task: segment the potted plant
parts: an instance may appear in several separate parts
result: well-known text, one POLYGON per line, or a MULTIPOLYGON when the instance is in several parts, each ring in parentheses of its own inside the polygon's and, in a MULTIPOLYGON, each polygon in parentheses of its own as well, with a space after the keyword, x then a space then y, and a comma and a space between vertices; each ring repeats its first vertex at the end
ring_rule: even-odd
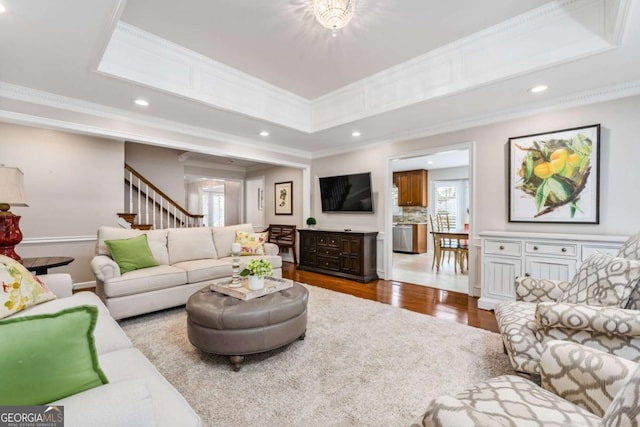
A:
POLYGON ((245 266, 240 275, 243 277, 248 277, 248 287, 252 290, 258 290, 264 288, 264 278, 273 275, 273 271, 271 263, 267 260, 263 259, 251 259, 245 266))
POLYGON ((306 223, 309 228, 315 228, 315 227, 317 223, 316 219, 314 217, 310 217, 306 219, 306 223))

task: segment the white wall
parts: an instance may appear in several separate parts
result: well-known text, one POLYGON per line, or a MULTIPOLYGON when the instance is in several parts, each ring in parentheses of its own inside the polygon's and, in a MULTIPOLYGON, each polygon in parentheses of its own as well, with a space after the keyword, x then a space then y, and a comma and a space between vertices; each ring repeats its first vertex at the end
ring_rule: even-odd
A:
POLYGON ((75 258, 74 262, 67 266, 53 269, 49 272, 70 272, 75 283, 95 280, 88 265, 95 251, 95 238, 98 227, 102 225, 116 225, 117 217, 116 213, 122 211, 124 195, 123 167, 124 161, 124 142, 37 128, 0 123, 0 163, 19 167, 25 175, 25 188, 28 207, 17 207, 10 209, 14 214, 22 216, 20 226, 25 240, 15 249, 21 257, 52 256, 70 256, 75 258))
MULTIPOLYGON (((387 201, 385 178, 388 157, 475 141, 475 164, 473 168, 475 193, 473 197, 473 235, 485 230, 498 230, 587 234, 609 234, 624 235, 636 232, 640 227, 637 214, 640 210, 640 198, 635 186, 640 180, 640 169, 636 166, 640 155, 638 139, 640 132, 640 95, 618 100, 541 114, 525 118, 386 145, 378 145, 355 152, 314 160, 312 164, 312 201, 312 212, 322 227, 342 228, 347 227, 369 228, 383 232, 385 228, 385 214, 384 205, 387 201), (600 225, 576 224, 529 224, 508 222, 507 199, 508 138, 518 136, 588 125, 602 124, 601 135, 600 225), (375 196, 375 215, 323 215, 320 211, 317 176, 371 171, 375 196)), ((477 277, 470 277, 471 283, 478 283, 477 277)))

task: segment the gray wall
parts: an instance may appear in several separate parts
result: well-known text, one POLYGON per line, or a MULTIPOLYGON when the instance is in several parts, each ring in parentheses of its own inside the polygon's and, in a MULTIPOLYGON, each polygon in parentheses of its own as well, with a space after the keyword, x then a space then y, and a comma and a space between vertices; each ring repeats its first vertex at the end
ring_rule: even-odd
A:
MULTIPOLYGON (((546 113, 499 123, 452 132, 393 144, 373 146, 360 151, 314 160, 312 164, 312 211, 322 227, 343 228, 349 226, 385 231, 385 217, 384 204, 391 197, 386 195, 385 169, 388 157, 428 149, 437 149, 464 143, 475 142, 475 165, 472 171, 475 190, 472 209, 473 235, 485 230, 496 230, 590 234, 604 234, 627 235, 640 230, 637 213, 640 209, 640 198, 634 184, 640 181, 640 170, 637 166, 637 160, 640 156, 640 145, 637 141, 640 134, 640 122, 637 117, 640 110, 640 95, 618 100, 546 113), (507 208, 507 185, 508 138, 518 136, 588 125, 601 123, 600 194, 600 225, 539 224, 509 223, 507 208), (355 215, 327 215, 321 213, 318 190, 317 177, 371 170, 375 200, 375 213, 355 215)), ((471 277, 472 283, 477 283, 477 277, 471 277)))
POLYGON ((180 162, 178 157, 182 152, 177 150, 136 143, 125 142, 125 158, 126 162, 181 206, 185 208, 186 204, 184 182, 184 164, 180 162))
POLYGON ((636 213, 640 210, 640 198, 636 194, 635 183, 640 181, 640 168, 636 167, 640 153, 640 146, 637 142, 640 131, 638 116, 640 109, 640 95, 614 101, 533 116, 389 145, 377 146, 360 151, 314 160, 312 167, 312 175, 317 178, 312 182, 313 202, 312 211, 327 224, 339 226, 359 223, 379 230, 384 230, 385 170, 387 157, 403 153, 475 141, 475 168, 474 173, 475 193, 475 231, 490 230, 500 230, 602 234, 629 234, 638 230, 640 226, 636 213), (510 137, 587 125, 602 124, 600 170, 600 225, 537 224, 509 223, 507 215, 507 142, 510 137), (378 194, 375 214, 350 216, 321 214, 318 190, 317 177, 371 170, 374 189, 378 194))
POLYGON ((25 188, 28 206, 11 208, 13 213, 22 217, 20 225, 25 240, 15 250, 23 257, 50 256, 70 256, 76 258, 72 264, 50 270, 50 272, 70 272, 75 283, 95 280, 88 266, 94 253, 97 228, 102 225, 115 225, 117 220, 116 213, 123 209, 124 187, 123 182, 124 142, 42 129, 0 123, 0 163, 21 168, 25 176, 25 188))

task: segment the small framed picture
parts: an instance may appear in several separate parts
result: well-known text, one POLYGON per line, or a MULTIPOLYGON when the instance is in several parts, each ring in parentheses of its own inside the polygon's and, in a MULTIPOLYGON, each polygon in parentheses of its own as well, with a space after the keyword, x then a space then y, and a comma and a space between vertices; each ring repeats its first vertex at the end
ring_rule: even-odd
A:
POLYGON ((292 198, 292 188, 294 182, 290 181, 285 182, 275 183, 275 215, 293 215, 292 198))
POLYGON ((582 224, 599 224, 599 162, 600 124, 517 137, 509 138, 509 222, 571 223, 582 224))

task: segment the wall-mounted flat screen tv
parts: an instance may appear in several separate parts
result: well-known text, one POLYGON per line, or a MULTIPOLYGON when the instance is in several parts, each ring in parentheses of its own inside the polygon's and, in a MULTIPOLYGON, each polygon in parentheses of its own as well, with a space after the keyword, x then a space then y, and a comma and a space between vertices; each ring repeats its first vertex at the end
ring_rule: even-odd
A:
POLYGON ((371 185, 371 172, 319 178, 322 212, 373 212, 373 203, 371 185))

